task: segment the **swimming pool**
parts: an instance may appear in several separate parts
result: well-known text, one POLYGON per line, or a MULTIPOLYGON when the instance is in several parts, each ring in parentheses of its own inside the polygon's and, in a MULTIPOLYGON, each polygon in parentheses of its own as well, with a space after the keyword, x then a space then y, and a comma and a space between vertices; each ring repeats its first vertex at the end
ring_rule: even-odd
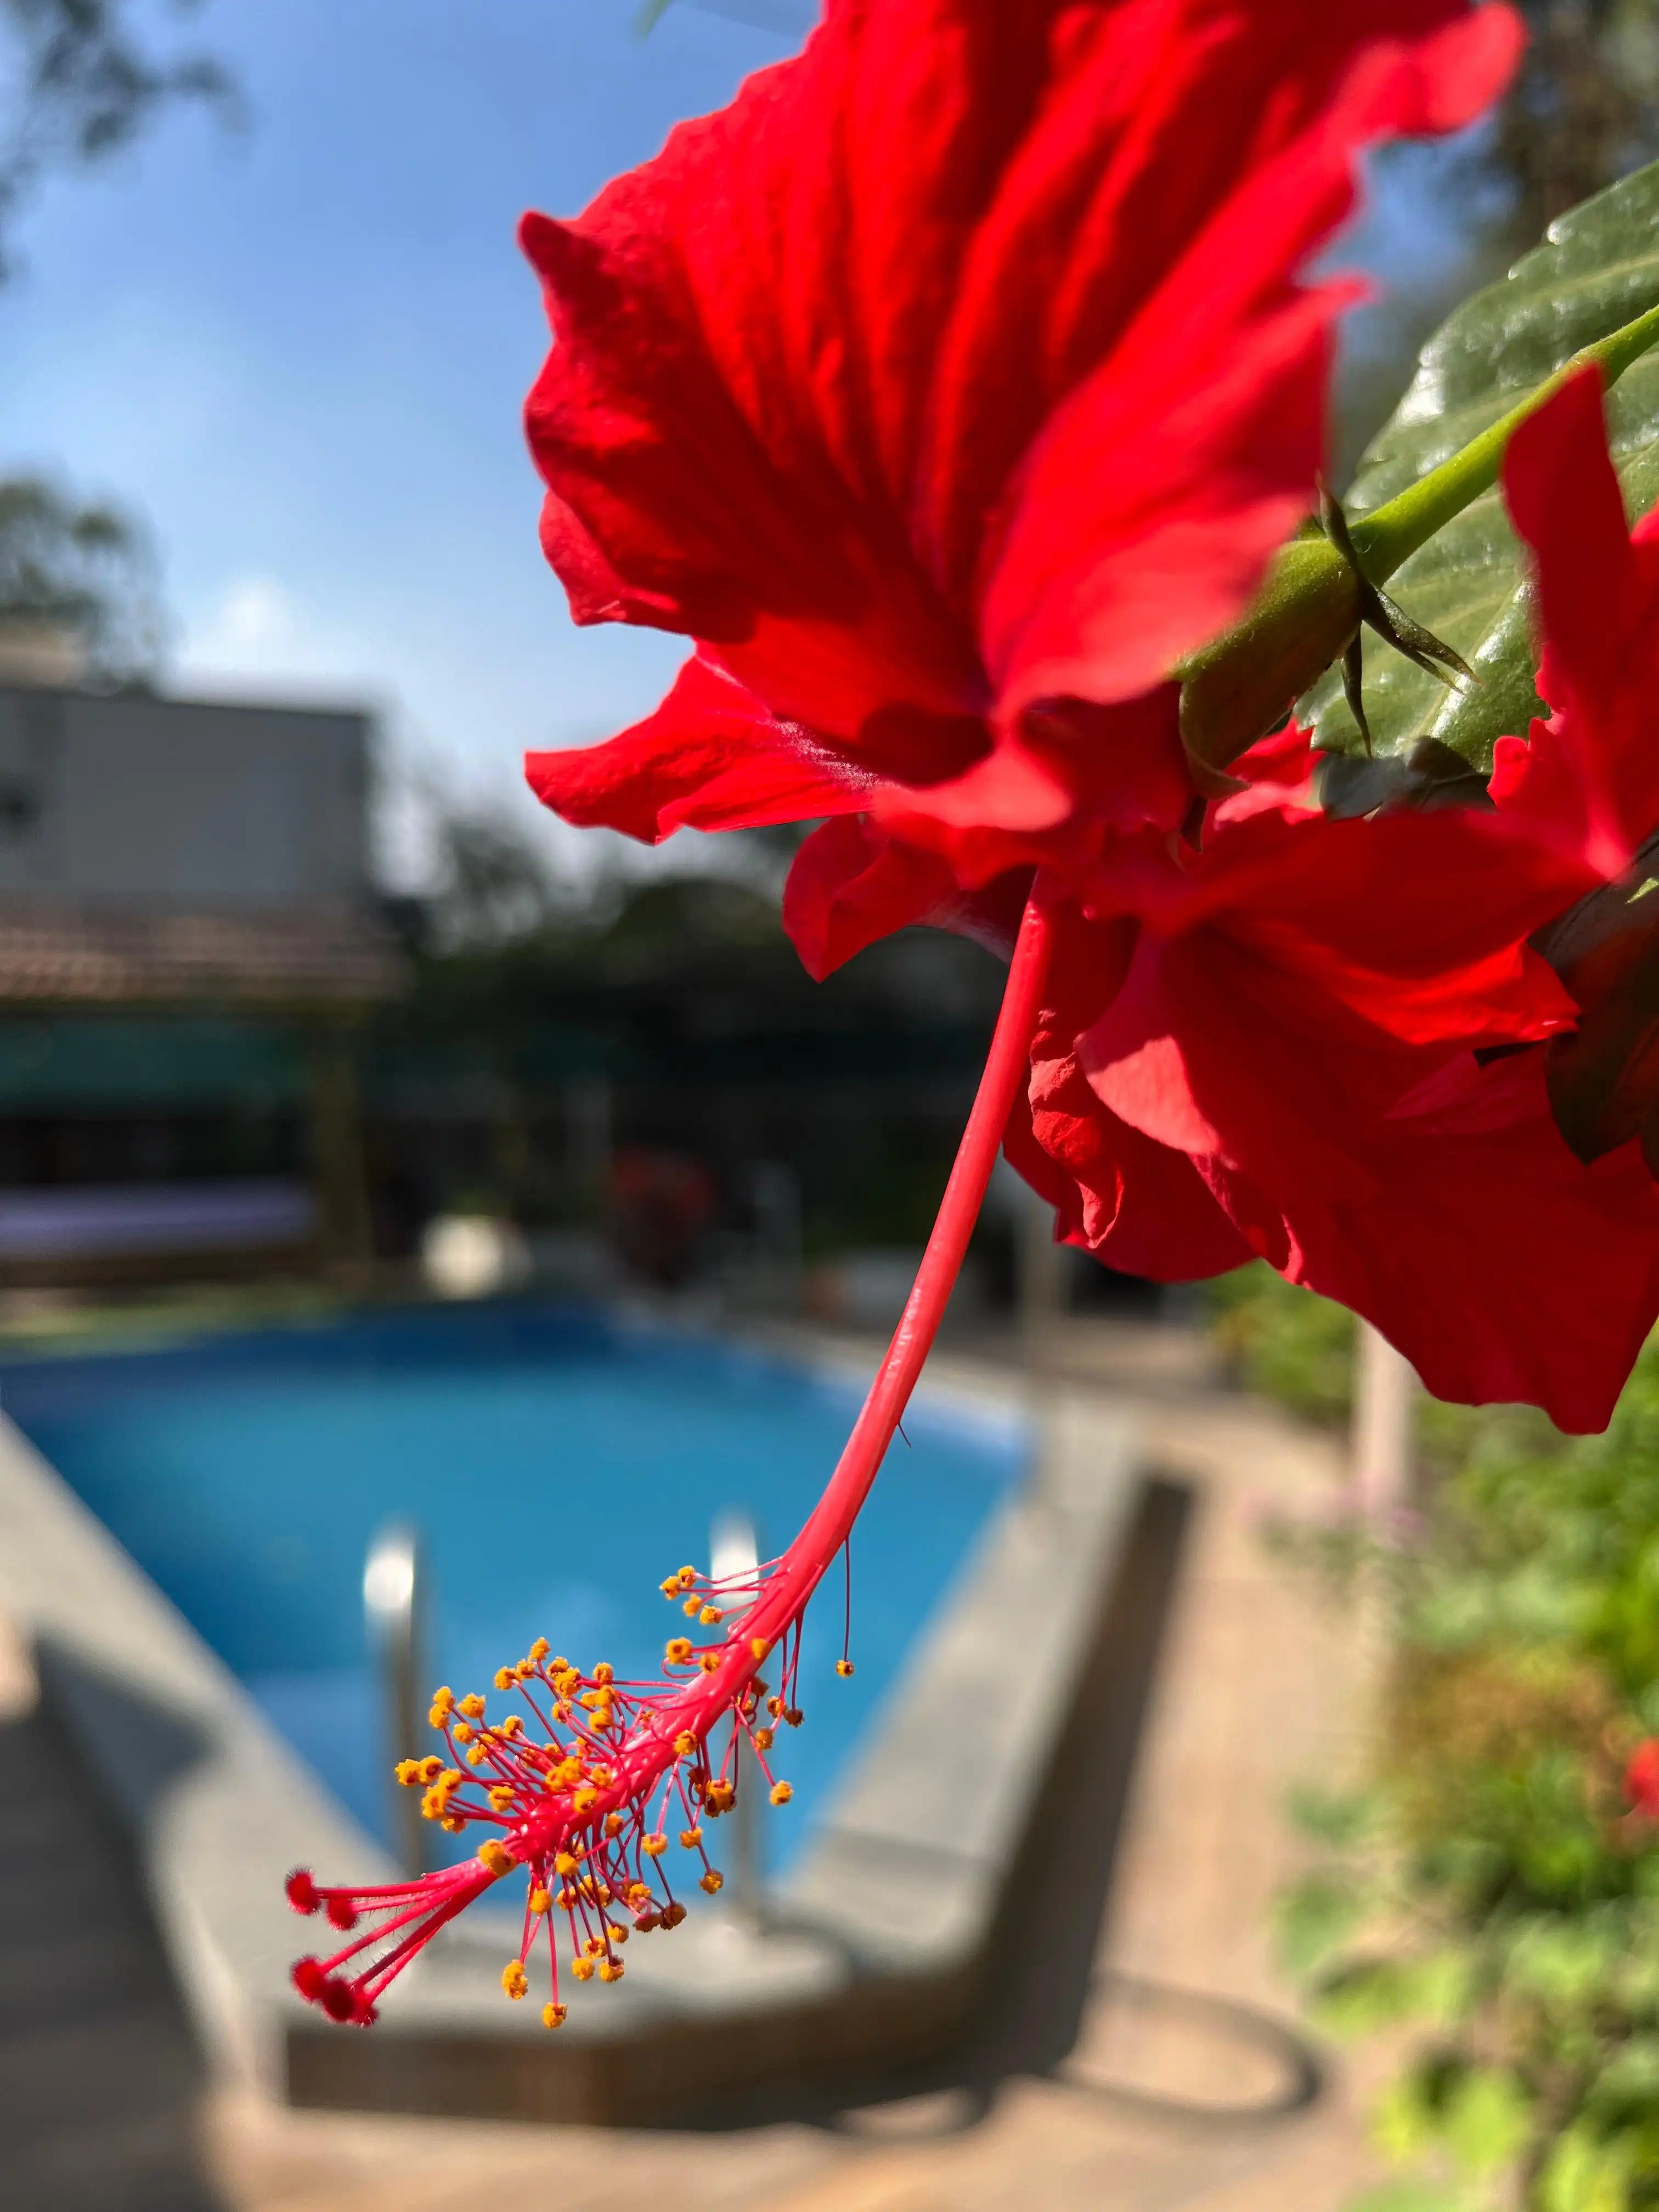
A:
MULTIPOLYGON (((538 1634, 586 1666, 608 1658, 623 1676, 655 1673, 665 1636, 680 1625, 656 1585, 684 1560, 707 1565, 711 1518, 734 1508, 754 1516, 763 1554, 786 1545, 817 1498, 858 1404, 854 1387, 780 1358, 590 1310, 526 1300, 469 1308, 421 1309, 206 1337, 156 1350, 0 1361, 0 1404, 239 1677, 272 1722, 370 1832, 389 1838, 380 1697, 366 1656, 362 1583, 368 1544, 393 1518, 418 1528, 430 1563, 434 1679, 479 1690, 538 1634)), ((837 1679, 842 1607, 839 1576, 831 1577, 808 1615, 801 1674, 806 1725, 786 1741, 795 1804, 762 1824, 769 1867, 781 1871, 830 1791, 866 1721, 993 1508, 1021 1478, 1027 1449, 1022 1424, 922 1402, 908 1414, 854 1540, 854 1678, 837 1679)))

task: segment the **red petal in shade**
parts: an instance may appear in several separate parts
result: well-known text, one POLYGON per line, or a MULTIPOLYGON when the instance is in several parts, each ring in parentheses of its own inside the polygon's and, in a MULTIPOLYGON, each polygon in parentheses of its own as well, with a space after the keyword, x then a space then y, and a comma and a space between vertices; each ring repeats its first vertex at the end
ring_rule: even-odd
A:
POLYGON ((1607 448, 1600 369, 1591 364, 1516 432, 1506 456, 1503 488, 1516 527, 1534 552, 1540 623, 1545 643, 1539 686, 1557 712, 1552 725, 1534 724, 1529 747, 1513 738, 1500 741, 1492 791, 1500 808, 1546 839, 1579 849, 1588 865, 1608 880, 1620 874, 1659 822, 1659 747, 1653 743, 1653 701, 1659 693, 1659 544, 1627 535, 1623 500, 1607 448))
MULTIPOLYGON (((984 760, 990 748, 1033 750, 1026 710, 1068 694, 1101 703, 1135 699, 1239 609, 1277 541, 1310 501, 1322 441, 1328 329, 1346 293, 1299 284, 1301 264, 1349 207, 1356 151, 1381 135, 1455 127, 1496 94, 1517 49, 1511 11, 1444 0, 836 0, 801 57, 752 77, 726 111, 675 130, 659 159, 612 185, 575 223, 527 218, 523 238, 544 281, 556 342, 529 404, 530 440, 549 491, 544 536, 580 620, 623 619, 690 632, 781 721, 888 782, 924 788, 943 843, 964 827, 1062 839, 1106 772, 1073 756, 1060 778, 1060 819, 1040 822, 1029 762, 1006 776, 984 760)), ((1119 805, 1173 828, 1189 793, 1137 785, 1146 763, 1103 730, 1103 762, 1139 795, 1119 805)), ((975 856, 981 870, 1011 865, 1006 850, 975 856)))
POLYGON ((1055 945, 1048 997, 1032 1041, 1030 1095, 1017 1105, 1004 1139, 1009 1160, 1036 1191, 1057 1208, 1056 1234, 1123 1272, 1166 1282, 1200 1279, 1239 1266, 1252 1255, 1186 1153, 1153 1141, 1105 1110, 1090 1089, 1074 1055, 1077 1030, 1125 971, 1134 935, 1129 925, 1097 926, 1064 912, 1054 916, 1055 945))
POLYGON ((810 974, 820 981, 876 939, 922 922, 972 938, 1007 958, 1030 888, 1029 869, 1002 877, 976 894, 963 893, 948 866, 935 856, 892 839, 868 818, 848 816, 830 821, 813 832, 797 854, 785 889, 783 923, 810 974))
POLYGON ((1248 956, 1211 943, 1163 948, 1156 981, 1171 1051, 1161 1102, 1119 1078, 1111 1011, 1085 1042, 1091 1086, 1108 1106, 1135 1112, 1141 1126, 1188 1130, 1206 1122, 1224 1131, 1224 1147, 1199 1163, 1229 1215, 1289 1275, 1364 1314, 1407 1354, 1436 1395, 1468 1402, 1528 1401, 1573 1431, 1601 1428, 1659 1307, 1659 1198, 1632 1146, 1588 1168, 1573 1158, 1549 1117, 1540 1054, 1495 1062, 1485 1073, 1504 1093, 1505 1117, 1497 1127, 1469 1100, 1462 1127, 1389 1112, 1424 1059, 1406 1050, 1337 1048, 1286 1021, 1248 956), (1264 1217, 1283 1224, 1280 1250, 1261 1235, 1264 1217))
POLYGON ((526 760, 527 780, 541 801, 574 825, 610 827, 647 843, 659 843, 684 826, 708 830, 759 826, 851 811, 868 803, 868 785, 830 757, 808 733, 775 722, 754 696, 698 656, 686 662, 671 691, 653 715, 600 746, 530 754, 526 760))

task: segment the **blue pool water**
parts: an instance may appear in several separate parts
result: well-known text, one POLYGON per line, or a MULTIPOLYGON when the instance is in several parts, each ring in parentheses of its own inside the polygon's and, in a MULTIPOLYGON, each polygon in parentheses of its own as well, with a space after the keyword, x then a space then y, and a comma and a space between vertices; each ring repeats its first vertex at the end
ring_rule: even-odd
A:
MULTIPOLYGON (((388 1519, 410 1520, 422 1533, 433 1579, 434 1679, 481 1690, 539 1633, 581 1664, 609 1658, 623 1677, 655 1673, 665 1638, 684 1626, 656 1585, 684 1560, 707 1567, 710 1518, 725 1508, 744 1508, 757 1522, 763 1553, 781 1550, 814 1503, 857 1407, 854 1391, 798 1366, 713 1340, 623 1325, 590 1310, 520 1302, 484 1307, 416 1310, 208 1338, 158 1351, 0 1362, 0 1403, 241 1680, 268 1716, 367 1826, 385 1836, 388 1806, 378 1697, 366 1660, 361 1580, 368 1543, 388 1519)), ((854 1540, 854 1679, 836 1678, 843 1610, 839 1576, 831 1576, 809 1613, 801 1679, 806 1724, 779 1746, 796 1803, 764 1822, 769 1863, 781 1869, 826 1797, 870 1714, 994 1504, 1021 1474, 1025 1446, 1019 1428, 921 1407, 908 1418, 854 1540)))

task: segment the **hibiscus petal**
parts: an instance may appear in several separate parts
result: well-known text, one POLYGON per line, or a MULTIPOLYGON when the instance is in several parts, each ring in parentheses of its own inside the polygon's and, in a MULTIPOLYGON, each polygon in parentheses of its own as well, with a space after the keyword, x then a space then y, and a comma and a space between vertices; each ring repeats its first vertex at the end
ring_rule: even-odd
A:
POLYGON ((756 698, 700 657, 691 658, 657 711, 630 730, 600 745, 529 754, 526 763, 526 778, 542 802, 574 825, 607 827, 654 845, 684 826, 711 830, 759 826, 854 811, 869 802, 870 788, 804 732, 776 722, 756 698))
POLYGON ((1170 949, 1157 976, 1165 1029, 1181 1038, 1181 1068, 1194 1113, 1224 1132, 1224 1152, 1200 1163, 1221 1203, 1253 1242, 1265 1210, 1283 1223, 1283 1249, 1267 1253, 1292 1279, 1339 1299, 1370 1320, 1408 1357, 1435 1395, 1466 1402, 1523 1401, 1542 1406, 1564 1429, 1603 1427, 1638 1348, 1659 1311, 1659 1195, 1632 1146, 1587 1168, 1574 1158, 1550 1120, 1540 1053, 1493 1063, 1488 1073, 1510 1115, 1499 1127, 1466 1097, 1460 1127, 1432 1107, 1422 1122, 1389 1113, 1422 1058, 1395 1050, 1362 1053, 1309 1037, 1283 1021, 1243 956, 1218 957, 1212 944, 1200 958, 1188 945, 1170 949))
MULTIPOLYGON (((1337 289, 1297 290, 1297 266, 1347 204, 1354 149, 1382 132, 1460 123, 1495 91, 1516 46, 1510 12, 1451 0, 839 0, 799 58, 752 77, 725 112, 677 129, 659 159, 615 183, 574 224, 527 218, 524 242, 544 279, 556 342, 529 405, 530 441, 549 489, 544 538, 580 620, 623 619, 689 631, 774 713, 895 782, 955 786, 985 753, 989 665, 1006 693, 1000 733, 1015 744, 1024 708, 1067 691, 1113 701, 1146 690, 1175 653, 1237 612, 1273 545, 1310 496, 1324 410, 1323 368, 1337 289), (936 740, 922 775, 888 750, 921 718, 936 740)), ((1029 780, 988 775, 956 793, 962 807, 1029 801, 1029 780)), ((1145 817, 1174 827, 1187 794, 1170 794, 1162 763, 1138 801, 1145 817)), ((1077 761, 1063 781, 1072 811, 1102 781, 1077 761)))
MULTIPOLYGON (((1022 460, 1002 545, 988 577, 982 618, 987 659, 1005 718, 1042 693, 1072 690, 1102 701, 1132 696, 1236 616, 1269 556, 1310 502, 1322 447, 1330 331, 1352 287, 1299 288, 1297 275, 1310 252, 1351 208, 1356 152, 1375 138, 1466 122, 1502 88, 1519 52, 1519 25, 1501 8, 1449 22, 1447 10, 1361 7, 1323 11, 1280 4, 1269 9, 1193 7, 1186 72, 1170 71, 1166 117, 1142 117, 1144 173, 1114 184, 1144 228, 1132 245, 1107 226, 1114 252, 1102 287, 1132 308, 1022 460), (1146 270, 1146 290, 1124 300, 1123 258, 1146 270), (1156 124, 1176 118, 1180 150, 1176 155, 1156 124), (1175 192, 1167 180, 1179 167, 1189 172, 1175 192)), ((1098 331, 1097 301, 1084 323, 1098 331)))
POLYGON ((1017 1103, 1005 1136, 1005 1151, 1021 1176, 1057 1209, 1057 1234, 1124 1273, 1168 1282, 1201 1279, 1235 1267, 1251 1256, 1251 1249, 1219 1206, 1188 1155, 1152 1139, 1106 1110, 1091 1090, 1073 1050, 1077 1035, 1102 1000, 1115 993, 1131 956, 1133 933, 1121 925, 1090 925, 1072 909, 1054 915, 1054 943, 1047 999, 1033 1037, 1029 1096, 1017 1103))
POLYGON ((1492 793, 1502 811, 1559 844, 1580 850, 1587 865, 1608 879, 1620 875, 1659 822, 1659 750, 1651 742, 1652 702, 1659 687, 1659 546, 1630 542, 1620 489, 1607 452, 1600 369, 1591 364, 1575 376, 1511 438, 1504 470, 1504 495, 1517 530, 1534 551, 1543 653, 1539 687, 1558 712, 1549 724, 1534 724, 1530 745, 1501 742, 1492 793))
POLYGON ((876 939, 922 923, 969 937, 1007 960, 1030 884, 1030 870, 1002 878, 975 896, 962 892, 949 866, 933 855, 889 837, 875 822, 850 815, 827 822, 805 840, 792 865, 783 898, 783 924, 810 974, 820 981, 876 939))

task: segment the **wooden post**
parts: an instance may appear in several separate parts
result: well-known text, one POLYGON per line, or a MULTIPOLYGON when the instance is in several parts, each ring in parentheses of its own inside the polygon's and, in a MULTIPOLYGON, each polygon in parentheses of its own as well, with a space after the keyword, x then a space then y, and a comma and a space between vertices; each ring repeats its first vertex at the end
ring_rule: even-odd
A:
POLYGON ((338 1018, 319 1022, 310 1031, 311 1112, 313 1159, 321 1215, 325 1259, 331 1269, 350 1279, 362 1281, 373 1269, 374 1249, 355 1051, 355 1022, 338 1018))
POLYGON ((1370 1324, 1360 1319, 1356 1324, 1352 1452, 1354 1488, 1362 1510, 1369 1520, 1386 1522, 1406 1510, 1413 1501, 1414 1464, 1414 1416, 1419 1382, 1410 1363, 1370 1324))

